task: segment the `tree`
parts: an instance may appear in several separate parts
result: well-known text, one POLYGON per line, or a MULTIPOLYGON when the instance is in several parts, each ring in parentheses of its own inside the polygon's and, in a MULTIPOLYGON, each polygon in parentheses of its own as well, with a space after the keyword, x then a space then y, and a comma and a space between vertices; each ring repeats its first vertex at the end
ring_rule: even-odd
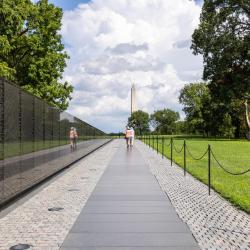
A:
POLYGON ((194 32, 192 38, 192 47, 194 54, 202 54, 204 63, 203 79, 209 81, 209 87, 212 97, 218 104, 223 103, 223 108, 226 109, 230 107, 235 111, 229 110, 233 122, 236 126, 236 133, 239 137, 241 122, 242 108, 248 109, 243 103, 250 100, 250 19, 250 4, 249 0, 213 0, 205 0, 202 10, 199 27, 194 32), (234 103, 241 104, 241 106, 237 105, 233 107, 234 103), (235 113, 236 107, 238 108, 235 113))
POLYGON ((225 115, 223 121, 220 127, 220 131, 224 137, 225 136, 229 138, 229 139, 233 137, 235 131, 235 127, 233 126, 232 125, 232 121, 231 117, 228 113, 226 114, 225 115))
POLYGON ((135 130, 136 134, 138 134, 142 135, 144 133, 148 133, 149 131, 149 114, 143 111, 139 110, 137 111, 132 113, 131 117, 128 118, 128 126, 133 127, 135 130))
POLYGON ((210 130, 212 125, 211 122, 214 122, 214 126, 217 121, 213 121, 212 108, 211 98, 209 89, 206 83, 192 83, 187 85, 186 85, 181 89, 179 97, 179 102, 184 106, 183 110, 186 115, 186 119, 188 123, 193 129, 195 131, 200 131, 207 135, 210 130))
POLYGON ((66 109, 73 89, 68 82, 60 82, 66 63, 67 55, 64 49, 59 32, 61 26, 62 10, 47 2, 49 0, 41 0, 34 4, 29 0, 1 0, 0 13, 0 77, 4 77, 14 82, 26 90, 47 101, 51 104, 58 106, 61 109, 66 109))
POLYGON ((177 134, 188 134, 190 132, 188 126, 187 122, 185 121, 177 121, 175 124, 175 129, 174 133, 177 134))
POLYGON ((159 110, 154 112, 150 117, 150 119, 151 123, 157 132, 161 134, 172 134, 175 130, 176 127, 175 124, 180 118, 179 113, 174 111, 170 109, 162 109, 164 110, 159 110))

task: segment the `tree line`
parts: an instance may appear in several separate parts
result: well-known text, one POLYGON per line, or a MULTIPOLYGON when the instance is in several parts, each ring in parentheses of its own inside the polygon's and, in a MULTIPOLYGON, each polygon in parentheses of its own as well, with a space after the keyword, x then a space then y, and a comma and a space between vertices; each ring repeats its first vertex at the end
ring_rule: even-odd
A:
POLYGON ((69 57, 65 51, 61 36, 59 33, 63 13, 61 9, 48 2, 48 0, 39 0, 36 4, 29 0, 0 0, 0 77, 3 77, 13 82, 22 88, 41 98, 63 110, 67 108, 73 89, 69 82, 62 82, 62 75, 66 66, 66 61, 69 57))
POLYGON ((128 126, 134 128, 137 135, 138 134, 139 135, 151 133, 160 134, 182 134, 187 133, 187 128, 186 123, 185 121, 181 121, 180 118, 179 112, 166 108, 165 109, 154 111, 154 113, 150 114, 144 111, 140 110, 133 112, 129 118, 128 119, 128 126))
MULTIPOLYGON (((250 139, 250 119, 249 115, 250 89, 250 0, 204 0, 198 28, 193 32, 191 49, 195 55, 199 54, 203 56, 203 82, 186 84, 180 92, 179 101, 183 106, 183 110, 186 114, 185 125, 190 133, 199 133, 205 136, 222 136, 239 138, 247 136, 250 139)), ((168 128, 168 120, 158 119, 154 121, 157 129, 168 133, 174 130, 177 120, 172 126, 172 130, 168 128)), ((129 121, 133 121, 133 113, 129 121)))

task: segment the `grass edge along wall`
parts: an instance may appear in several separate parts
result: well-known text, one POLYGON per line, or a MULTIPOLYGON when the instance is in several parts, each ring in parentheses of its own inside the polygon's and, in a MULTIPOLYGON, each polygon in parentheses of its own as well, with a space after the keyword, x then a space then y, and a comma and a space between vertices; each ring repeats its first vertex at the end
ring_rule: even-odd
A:
POLYGON ((49 105, 44 101, 34 96, 15 85, 0 77, 0 205, 26 189, 34 185, 92 151, 108 141, 104 132, 69 114, 49 105), (77 129, 79 136, 78 148, 72 153, 69 144, 69 131, 72 126, 77 129))
MULTIPOLYGON (((205 154, 201 160, 193 160, 189 153, 196 158, 200 158, 208 148, 208 144, 210 144, 212 151, 216 158, 225 170, 234 173, 243 173, 247 171, 247 173, 240 175, 232 175, 226 172, 220 167, 212 156, 211 159, 211 187, 222 196, 228 200, 237 207, 249 213, 250 213, 250 156, 250 142, 245 140, 218 140, 195 138, 191 138, 187 137, 186 142, 187 147, 186 154, 186 168, 189 173, 199 180, 208 185, 208 154, 205 154)), ((177 138, 173 138, 174 143, 173 152, 173 161, 181 167, 184 168, 184 150, 181 151, 185 139, 177 138)), ((163 148, 163 153, 167 158, 171 159, 170 137, 164 137, 164 147, 162 147, 162 140, 159 136, 158 145, 158 150, 162 155, 162 150, 163 148)), ((155 140, 154 144, 151 135, 150 143, 152 148, 157 149, 156 135, 155 140)), ((149 137, 145 136, 143 141, 147 144, 149 144, 149 137)))

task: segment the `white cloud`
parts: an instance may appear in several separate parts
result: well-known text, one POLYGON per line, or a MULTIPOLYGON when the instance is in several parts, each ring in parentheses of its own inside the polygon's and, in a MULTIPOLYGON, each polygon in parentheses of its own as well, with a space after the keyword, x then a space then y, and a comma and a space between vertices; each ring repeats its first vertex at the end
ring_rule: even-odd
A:
POLYGON ((70 105, 69 111, 79 117, 108 132, 123 130, 130 112, 130 106, 129 99, 130 95, 131 79, 136 83, 139 109, 151 112, 157 109, 167 107, 181 111, 181 107, 178 103, 178 93, 185 83, 200 79, 201 75, 202 61, 200 57, 193 56, 189 48, 191 38, 194 28, 198 25, 201 8, 194 1, 184 0, 93 0, 88 4, 81 4, 75 10, 64 12, 62 33, 70 58, 65 74, 65 79, 73 83, 75 90, 73 100, 70 105))

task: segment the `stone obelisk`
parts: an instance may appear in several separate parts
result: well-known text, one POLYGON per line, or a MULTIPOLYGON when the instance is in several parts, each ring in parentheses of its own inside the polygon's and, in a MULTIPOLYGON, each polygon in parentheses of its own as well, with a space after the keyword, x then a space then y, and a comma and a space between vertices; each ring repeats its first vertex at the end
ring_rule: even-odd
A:
POLYGON ((131 91, 131 114, 139 109, 137 109, 136 96, 136 89, 134 84, 132 84, 131 91))

